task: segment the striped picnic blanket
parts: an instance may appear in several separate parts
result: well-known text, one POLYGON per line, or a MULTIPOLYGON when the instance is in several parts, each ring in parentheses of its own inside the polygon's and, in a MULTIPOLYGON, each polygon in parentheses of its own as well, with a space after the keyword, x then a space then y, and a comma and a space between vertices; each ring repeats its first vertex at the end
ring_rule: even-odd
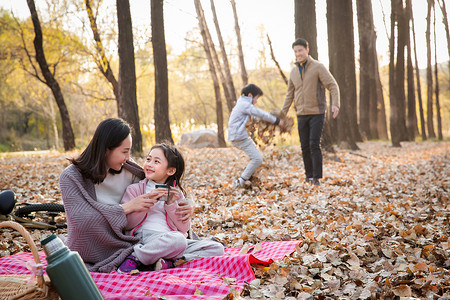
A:
MULTIPOLYGON (((121 274, 115 271, 108 273, 100 273, 90 272, 105 299, 162 299, 158 297, 166 299, 221 299, 230 292, 231 287, 241 292, 244 285, 256 278, 250 265, 251 263, 270 264, 274 261, 279 260, 295 251, 298 241, 280 241, 278 242, 263 242, 245 251, 240 248, 226 248, 224 256, 203 258, 188 262, 176 268, 166 270, 142 272, 138 275, 121 274), (243 255, 239 252, 248 252, 243 255)), ((26 262, 33 259, 31 253, 21 253, 10 256, 0 258, 0 275, 7 274, 31 274, 26 267, 26 262)), ((39 253, 42 264, 46 267, 45 255, 42 251, 39 253)))

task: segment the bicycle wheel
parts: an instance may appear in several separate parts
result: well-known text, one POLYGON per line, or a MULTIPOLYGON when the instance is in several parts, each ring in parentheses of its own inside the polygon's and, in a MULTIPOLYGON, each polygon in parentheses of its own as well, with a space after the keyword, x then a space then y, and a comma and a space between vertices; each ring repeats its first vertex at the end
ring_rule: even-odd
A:
POLYGON ((52 203, 43 203, 39 204, 26 204, 15 211, 16 216, 22 216, 27 215, 32 212, 65 212, 64 206, 62 204, 52 203))

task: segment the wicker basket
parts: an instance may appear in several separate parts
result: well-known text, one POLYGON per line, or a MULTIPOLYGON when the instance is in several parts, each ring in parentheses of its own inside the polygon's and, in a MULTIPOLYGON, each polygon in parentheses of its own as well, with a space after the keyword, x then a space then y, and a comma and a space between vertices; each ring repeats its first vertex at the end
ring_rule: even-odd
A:
MULTIPOLYGON (((36 275, 36 281, 32 284, 28 282, 29 275, 0 275, 0 299, 60 299, 59 296, 47 276, 41 275, 36 275)), ((24 237, 30 248, 36 264, 41 264, 36 246, 32 238, 28 232, 23 226, 16 222, 7 221, 5 222, 0 222, 0 228, 8 227, 16 230, 24 237)))

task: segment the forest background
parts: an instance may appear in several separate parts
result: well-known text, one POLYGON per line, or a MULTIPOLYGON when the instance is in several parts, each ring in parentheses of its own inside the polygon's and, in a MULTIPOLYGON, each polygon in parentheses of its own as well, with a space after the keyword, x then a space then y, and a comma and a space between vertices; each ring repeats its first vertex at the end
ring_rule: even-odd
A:
MULTIPOLYGON (((135 79, 139 126, 142 136, 140 150, 148 149, 155 141, 155 119, 166 119, 171 130, 158 139, 172 139, 177 143, 182 133, 202 128, 210 128, 220 132, 219 122, 226 126, 231 107, 215 90, 202 37, 194 1, 158 1, 164 9, 164 20, 152 27, 149 1, 131 1, 129 18, 133 25, 131 42, 134 48, 135 79), (165 28, 166 36, 168 95, 155 97, 155 57, 152 43, 155 27, 165 28), (156 99, 167 100, 168 116, 163 113, 155 117, 156 99), (223 120, 218 122, 217 106, 223 101, 223 120)), ((97 124, 106 117, 117 116, 119 107, 112 87, 100 70, 101 62, 106 60, 119 82, 119 48, 118 11, 115 1, 48 1, 36 1, 37 13, 42 27, 43 47, 50 71, 60 86, 73 130, 75 146, 81 148, 86 144, 97 124), (89 18, 86 3, 90 4, 100 38, 104 56, 100 56, 89 18)), ((36 51, 33 44, 35 31, 26 2, 5 1, 0 4, 0 39, 1 43, 0 76, 0 151, 35 150, 68 147, 61 139, 64 132, 60 106, 55 104, 54 97, 36 60, 36 51)), ((302 33, 298 19, 302 12, 296 10, 305 1, 287 1, 277 10, 272 9, 270 1, 257 4, 253 1, 236 1, 236 16, 229 1, 216 1, 219 25, 221 29, 234 87, 231 97, 235 100, 244 82, 239 54, 243 54, 248 74, 247 81, 260 85, 265 93, 259 106, 266 110, 273 111, 281 107, 287 87, 280 73, 288 75, 294 61, 291 44, 295 37, 302 33), (243 52, 239 52, 237 33, 242 34, 243 52), (241 29, 235 27, 236 20, 241 29)), ((414 90, 415 133, 404 140, 415 140, 421 133, 421 139, 450 136, 450 105, 448 55, 448 22, 446 18, 445 1, 411 1, 415 19, 408 24, 411 40, 409 49, 417 50, 416 68, 421 68, 414 90), (433 77, 429 83, 427 67, 428 63, 433 77), (424 123, 420 123, 419 112, 423 109, 424 123), (417 48, 413 48, 412 37, 417 37, 417 48), (412 24, 416 24, 416 31, 412 32, 412 24), (431 28, 426 29, 428 19, 431 28)), ((406 75, 403 80, 403 90, 396 84, 396 89, 404 92, 401 98, 390 89, 390 57, 395 57, 397 66, 399 54, 390 55, 389 27, 393 17, 391 1, 372 1, 374 31, 377 39, 376 49, 382 95, 378 95, 378 116, 383 106, 385 119, 384 132, 373 135, 363 127, 367 122, 361 113, 364 109, 361 100, 369 97, 359 94, 361 81, 360 50, 358 34, 357 2, 345 1, 353 18, 343 17, 350 21, 354 36, 350 43, 341 41, 350 53, 353 48, 354 83, 349 86, 341 86, 342 103, 355 103, 348 116, 345 108, 341 108, 341 119, 352 119, 351 125, 331 123, 331 128, 355 127, 357 133, 330 134, 337 137, 332 142, 348 141, 351 148, 354 141, 392 138, 390 126, 403 115, 404 124, 409 108, 397 111, 398 105, 391 103, 392 95, 406 103, 406 75)), ((317 16, 317 38, 312 45, 313 55, 328 65, 339 83, 341 79, 339 74, 333 70, 333 56, 340 53, 322 36, 333 34, 328 31, 332 5, 318 0, 313 11, 317 16)), ((219 57, 220 48, 211 13, 211 2, 203 1, 205 17, 219 57)), ((292 134, 283 143, 298 144, 298 137, 292 134)), ((394 42, 403 36, 394 32, 394 42)), ((222 95, 226 93, 226 84, 222 83, 222 95)))

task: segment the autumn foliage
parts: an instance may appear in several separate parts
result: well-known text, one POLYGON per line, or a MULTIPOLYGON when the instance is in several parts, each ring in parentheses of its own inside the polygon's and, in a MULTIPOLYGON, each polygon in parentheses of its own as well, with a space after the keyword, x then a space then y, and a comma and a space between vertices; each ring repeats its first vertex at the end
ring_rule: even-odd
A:
MULTIPOLYGON (((362 150, 354 154, 338 148, 336 154, 324 154, 324 178, 320 187, 304 184, 303 166, 299 146, 267 147, 263 151, 264 163, 248 188, 234 190, 231 183, 247 163, 245 154, 234 148, 212 149, 182 149, 188 164, 184 184, 196 205, 193 227, 201 237, 214 236, 225 242, 230 247, 247 247, 263 241, 296 240, 300 242, 294 254, 269 266, 253 265, 257 279, 247 285, 240 296, 249 299, 323 299, 327 297, 347 299, 396 299, 403 297, 446 299, 450 296, 449 202, 450 164, 450 143, 404 143, 402 148, 392 148, 388 142, 368 142, 358 145, 362 150)), ((9 155, 0 158, 0 190, 11 189, 15 191, 19 202, 61 202, 58 184, 59 173, 69 164, 65 158, 75 153, 46 153, 38 155, 9 155)), ((0 245, 0 255, 10 255, 24 250, 25 243, 12 232, 3 230, 0 245)), ((37 242, 52 232, 31 230, 33 236, 37 242)), ((143 163, 143 157, 137 157, 137 162, 143 163)))

